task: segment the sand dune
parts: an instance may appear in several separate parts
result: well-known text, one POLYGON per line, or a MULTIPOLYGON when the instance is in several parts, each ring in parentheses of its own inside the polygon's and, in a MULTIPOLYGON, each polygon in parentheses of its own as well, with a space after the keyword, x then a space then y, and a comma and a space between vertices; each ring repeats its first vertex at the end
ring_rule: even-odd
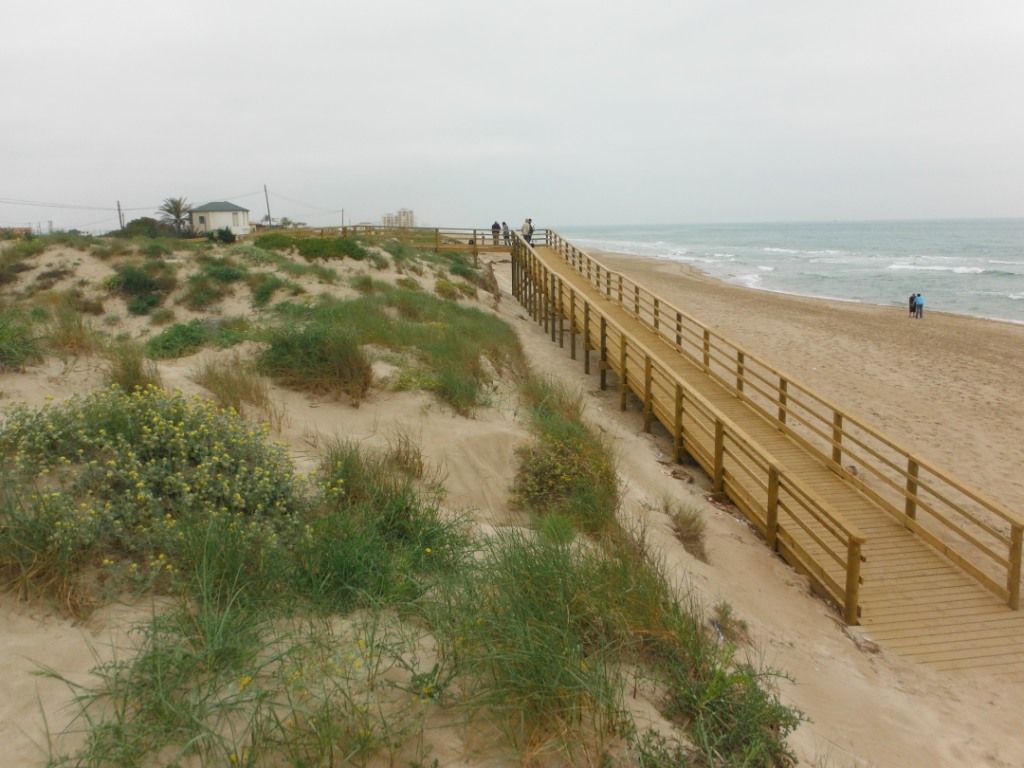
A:
MULTIPOLYGON (((1020 724, 1024 693, 994 680, 966 680, 913 664, 893 654, 862 649, 827 605, 810 594, 807 582, 766 549, 743 520, 705 500, 709 482, 694 465, 672 466, 667 441, 644 433, 638 412, 619 412, 616 392, 600 392, 596 373, 589 377, 511 299, 507 256, 484 256, 494 262, 503 293, 496 312, 518 331, 532 367, 586 392, 586 416, 613 441, 626 491, 621 515, 630 523, 644 524, 670 575, 703 606, 727 600, 751 628, 750 656, 788 675, 779 681, 785 700, 801 708, 810 718, 790 739, 803 764, 811 766, 1024 766, 1024 744, 1020 724), (655 509, 665 496, 698 506, 707 522, 709 562, 696 561, 676 539, 666 516, 655 509)), ((1024 421, 1019 398, 1024 362, 1024 328, 930 313, 924 322, 909 322, 897 310, 827 303, 755 292, 710 281, 681 267, 660 262, 608 257, 610 264, 659 289, 668 298, 798 377, 975 482, 1014 508, 1024 502, 1017 443, 1024 421)), ((509 390, 496 388, 491 405, 469 418, 457 416, 428 394, 376 388, 359 407, 272 387, 271 394, 280 415, 278 437, 288 445, 301 472, 312 468, 325 441, 340 438, 380 444, 405 433, 417 441, 445 484, 449 510, 472 515, 481 530, 527 522, 507 504, 517 449, 529 436, 509 390)), ((31 676, 37 665, 51 666, 75 679, 84 679, 95 662, 91 648, 123 642, 126 623, 147 606, 111 606, 81 625, 51 611, 0 600, 0 672, 6 681, 0 728, 7 765, 43 764, 46 754, 41 710, 54 729, 67 723, 69 693, 63 685, 31 676)), ((101 362, 89 358, 63 363, 52 359, 23 373, 0 375, 0 404, 19 401, 37 404, 97 385, 101 362)), ((513 764, 467 753, 457 729, 440 729, 433 736, 445 765, 513 764)), ((160 364, 166 384, 201 393, 191 374, 205 358, 235 352, 210 351, 160 364)), ((250 311, 238 298, 230 312, 250 311)))

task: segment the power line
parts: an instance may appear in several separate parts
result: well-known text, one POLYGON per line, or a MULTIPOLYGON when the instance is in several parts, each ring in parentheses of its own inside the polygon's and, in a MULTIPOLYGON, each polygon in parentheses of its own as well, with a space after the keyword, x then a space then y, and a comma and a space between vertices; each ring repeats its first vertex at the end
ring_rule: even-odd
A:
POLYGON ((0 204, 5 204, 32 207, 53 208, 57 209, 78 210, 111 211, 116 209, 112 206, 105 206, 103 207, 38 201, 0 197, 0 204))

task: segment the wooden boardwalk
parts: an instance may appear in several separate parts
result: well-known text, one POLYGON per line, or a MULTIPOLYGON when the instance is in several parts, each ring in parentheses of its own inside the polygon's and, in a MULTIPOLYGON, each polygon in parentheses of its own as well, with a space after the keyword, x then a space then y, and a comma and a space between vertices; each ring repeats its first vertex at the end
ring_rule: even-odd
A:
MULTIPOLYGON (((695 352, 687 355, 682 313, 611 272, 552 233, 539 234, 544 243, 530 247, 517 237, 513 247, 513 283, 516 296, 570 356, 601 372, 602 385, 617 386, 624 409, 631 394, 641 401, 646 427, 657 418, 674 437, 677 457, 685 450, 708 471, 717 489, 726 493, 786 560, 809 575, 817 587, 838 605, 847 622, 863 624, 869 636, 887 649, 941 669, 1000 676, 1024 682, 1024 614, 1010 607, 1020 602, 1020 521, 993 503, 1000 517, 994 523, 964 506, 961 512, 1007 547, 1005 556, 996 544, 984 544, 996 566, 973 562, 971 554, 917 521, 920 510, 933 511, 955 494, 931 480, 932 497, 925 497, 923 462, 911 456, 900 464, 879 448, 868 448, 865 428, 858 433, 837 410, 822 431, 809 416, 802 431, 793 426, 799 413, 792 402, 797 384, 782 377, 769 392, 749 375, 754 363, 742 350, 730 353, 727 370, 715 362, 715 347, 707 329, 695 333, 695 352), (859 458, 877 456, 885 471, 898 475, 898 484, 881 472, 873 484, 843 465, 855 447, 859 458), (814 447, 815 434, 824 436, 825 451, 814 447), (995 575, 994 567, 1004 565, 1008 575, 995 575), (892 485, 895 502, 886 500, 892 485)), ((980 534, 960 534, 981 547, 980 534)))

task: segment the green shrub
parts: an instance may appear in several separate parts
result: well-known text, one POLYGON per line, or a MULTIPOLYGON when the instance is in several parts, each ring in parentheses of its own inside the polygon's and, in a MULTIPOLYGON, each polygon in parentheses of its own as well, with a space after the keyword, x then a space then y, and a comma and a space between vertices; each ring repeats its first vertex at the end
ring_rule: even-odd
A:
POLYGON ((287 286, 292 287, 299 287, 291 284, 273 274, 261 273, 255 273, 249 276, 248 283, 252 293, 252 301, 255 306, 265 306, 271 299, 278 290, 287 286))
POLYGON ((268 346, 260 355, 258 365, 261 370, 288 386, 321 394, 346 394, 357 403, 368 391, 372 378, 371 364, 356 338, 344 329, 321 322, 316 322, 299 327, 285 326, 272 329, 267 336, 268 346))
POLYGON ((395 282, 396 286, 408 290, 422 290, 422 287, 416 279, 409 277, 400 277, 395 282))
POLYGON ((248 274, 247 269, 228 258, 207 257, 199 258, 201 274, 216 282, 226 284, 245 280, 248 274))
POLYGON ((209 326, 198 320, 194 320, 187 323, 178 323, 171 326, 160 333, 150 338, 146 343, 145 350, 148 355, 156 359, 164 359, 180 357, 197 351, 211 339, 211 330, 209 326))
POLYGON ((236 241, 236 237, 229 227, 223 227, 213 231, 208 232, 206 236, 208 240, 225 244, 231 244, 236 241))
POLYGON ((341 612, 366 605, 404 603, 418 598, 433 582, 431 575, 451 572, 467 558, 467 541, 456 523, 443 520, 435 499, 417 488, 415 477, 407 473, 408 466, 396 460, 393 452, 369 452, 352 443, 336 443, 329 448, 319 470, 318 482, 323 490, 318 509, 297 549, 302 590, 324 609, 341 612))
POLYGON ((175 313, 173 309, 169 308, 161 308, 151 312, 150 321, 153 325, 165 325, 171 322, 175 319, 175 313))
POLYGON ((285 449, 266 444, 263 433, 216 405, 151 388, 128 393, 119 388, 106 389, 38 410, 15 406, 0 429, 0 450, 7 459, 9 487, 22 489, 0 509, 0 573, 7 584, 23 591, 53 592, 72 608, 88 602, 91 580, 80 578, 89 567, 100 567, 108 580, 126 585, 139 578, 159 583, 194 577, 201 555, 218 557, 225 586, 238 577, 238 552, 205 550, 206 533, 213 528, 233 537, 247 569, 258 569, 281 558, 279 554, 264 551, 277 540, 268 533, 287 525, 298 506, 294 474, 285 449), (32 485, 42 475, 48 481, 35 492, 32 485))
POLYGON ((171 248, 163 242, 156 240, 146 243, 140 248, 142 254, 148 258, 155 259, 170 255, 173 252, 171 248))
POLYGON ((141 264, 129 263, 118 265, 115 269, 115 274, 110 280, 110 286, 126 299, 129 312, 133 314, 144 315, 159 306, 176 285, 176 280, 171 266, 160 260, 151 259, 141 264))
POLYGON ((460 298, 462 294, 458 287, 453 283, 440 277, 435 283, 435 293, 442 298, 449 301, 456 301, 460 298))
POLYGON ((146 353, 157 360, 179 357, 193 353, 209 343, 222 347, 229 347, 248 339, 252 333, 247 319, 241 317, 233 318, 198 320, 173 325, 146 341, 146 353))
POLYGON ((20 370, 27 364, 41 359, 41 351, 39 341, 34 332, 31 321, 19 310, 12 308, 0 308, 0 371, 20 370))
POLYGON ((295 247, 296 243, 295 239, 282 233, 274 233, 263 234, 255 239, 254 244, 257 248, 269 250, 286 250, 295 247))
POLYGON ((341 237, 339 238, 313 238, 299 239, 293 242, 300 254, 309 261, 319 259, 323 260, 335 258, 348 258, 361 261, 367 258, 368 252, 358 241, 350 237, 341 237))
POLYGON ((614 528, 619 500, 617 476, 611 450, 607 443, 589 430, 580 418, 581 400, 553 381, 534 378, 525 387, 526 398, 531 407, 532 425, 537 439, 518 450, 520 463, 513 486, 514 503, 538 515, 560 514, 571 519, 590 534, 606 533, 614 528))
POLYGON ((195 311, 200 311, 208 309, 227 295, 228 290, 223 283, 218 282, 204 274, 200 273, 189 277, 186 289, 178 302, 195 311))

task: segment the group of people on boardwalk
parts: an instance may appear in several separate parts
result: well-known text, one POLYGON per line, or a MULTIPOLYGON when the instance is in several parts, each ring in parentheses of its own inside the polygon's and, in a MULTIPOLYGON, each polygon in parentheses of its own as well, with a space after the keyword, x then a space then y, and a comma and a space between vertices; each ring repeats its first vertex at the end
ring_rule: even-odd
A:
POLYGON ((911 293, 908 302, 909 318, 923 319, 924 299, 921 293, 911 293))
MULTIPOLYGON (((511 245, 511 232, 507 223, 503 221, 499 224, 496 219, 491 228, 493 245, 499 245, 499 236, 506 247, 511 245)), ((528 244, 531 242, 534 229, 531 218, 527 218, 522 225, 521 234, 528 244)))

